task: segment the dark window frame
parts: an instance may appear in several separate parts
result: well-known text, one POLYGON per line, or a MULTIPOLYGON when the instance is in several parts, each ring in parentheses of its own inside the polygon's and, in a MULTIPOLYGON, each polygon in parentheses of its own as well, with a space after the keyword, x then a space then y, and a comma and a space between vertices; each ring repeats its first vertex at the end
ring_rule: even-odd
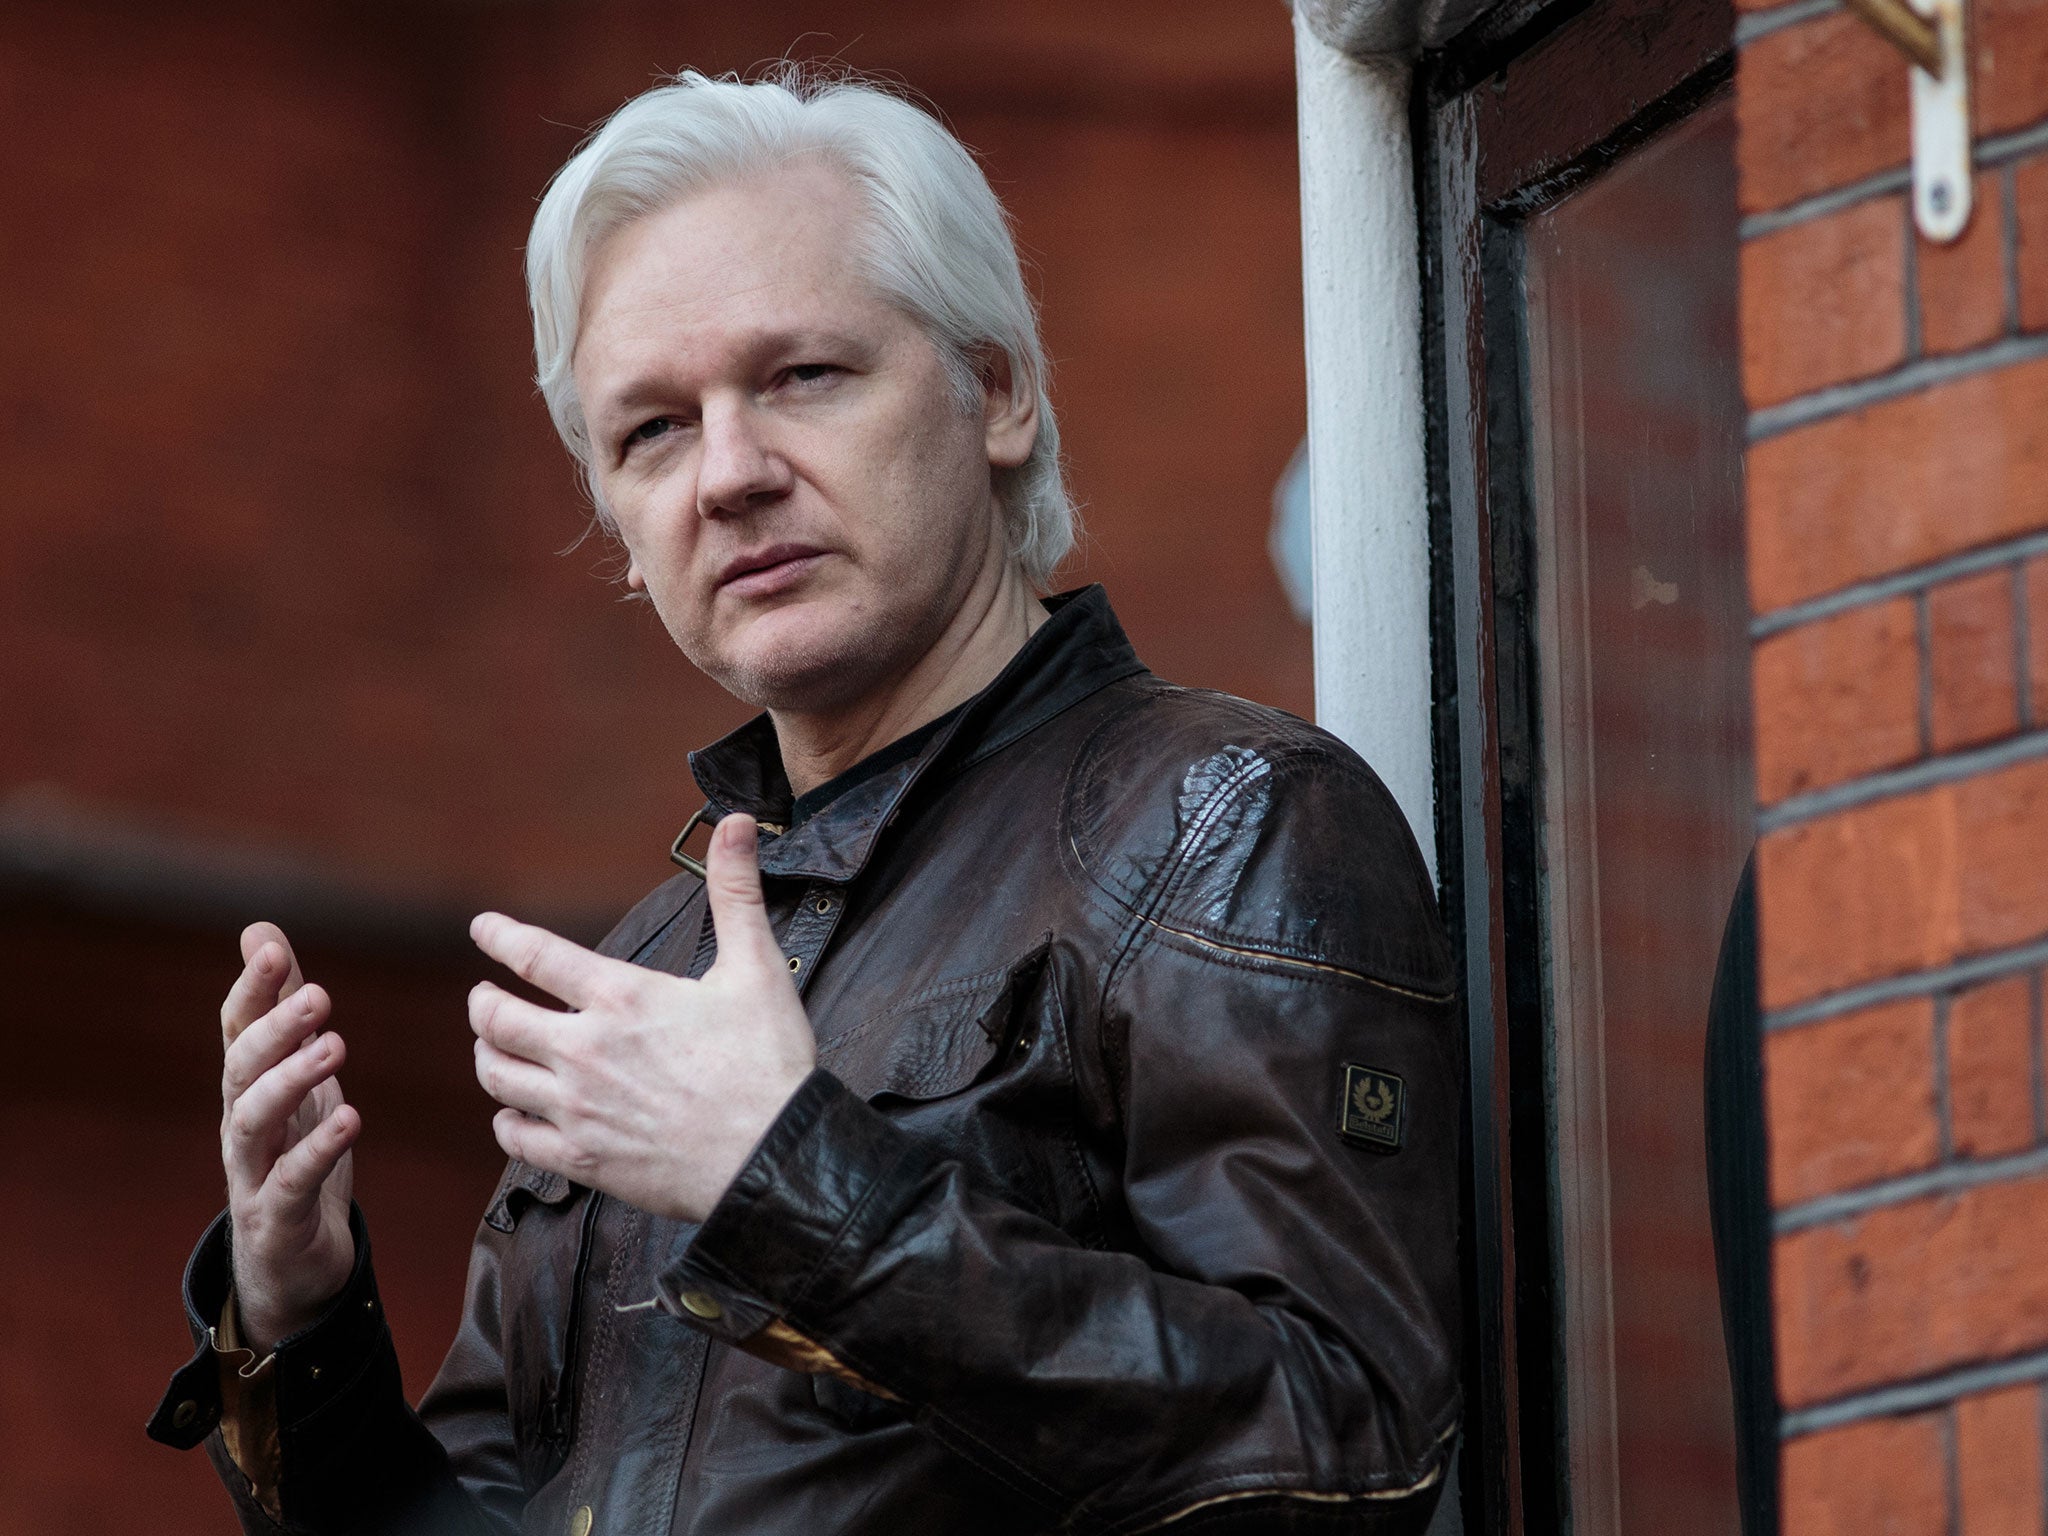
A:
POLYGON ((1421 61, 1412 106, 1418 165, 1432 556, 1433 745, 1439 790, 1438 847, 1447 919, 1463 959, 1469 1072, 1463 1226, 1466 1235, 1466 1422, 1460 1491, 1466 1531, 1498 1536, 1571 1529, 1558 1285, 1549 1016, 1539 904, 1542 822, 1526 419, 1527 392, 1521 271, 1522 223, 1726 89, 1734 74, 1732 0, 1508 0, 1451 45, 1421 61))

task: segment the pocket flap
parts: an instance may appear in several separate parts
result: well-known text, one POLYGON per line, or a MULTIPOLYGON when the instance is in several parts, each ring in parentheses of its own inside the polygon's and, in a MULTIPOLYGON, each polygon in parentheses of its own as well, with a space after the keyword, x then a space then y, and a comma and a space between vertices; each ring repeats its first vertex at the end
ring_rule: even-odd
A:
POLYGON ((516 1227, 519 1211, 526 1204, 537 1203, 553 1206, 565 1203, 577 1192, 578 1187, 564 1175, 540 1169, 514 1159, 509 1162, 484 1216, 485 1223, 497 1231, 509 1233, 516 1227))
POLYGON ((870 1100, 888 1096, 917 1101, 944 1097, 968 1087, 990 1066, 1010 1035, 1015 999, 1043 967, 1044 947, 1022 961, 932 987, 823 1044, 818 1061, 856 1093, 870 1100))

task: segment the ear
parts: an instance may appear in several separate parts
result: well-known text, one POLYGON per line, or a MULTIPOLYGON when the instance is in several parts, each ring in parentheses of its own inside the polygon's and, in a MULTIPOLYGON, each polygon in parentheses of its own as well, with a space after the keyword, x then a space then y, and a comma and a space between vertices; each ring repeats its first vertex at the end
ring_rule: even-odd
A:
POLYGON ((993 467, 1015 469, 1026 462, 1035 444, 1039 426, 1037 391, 1021 384, 1008 353, 999 347, 986 347, 976 357, 977 373, 982 387, 986 453, 993 467))

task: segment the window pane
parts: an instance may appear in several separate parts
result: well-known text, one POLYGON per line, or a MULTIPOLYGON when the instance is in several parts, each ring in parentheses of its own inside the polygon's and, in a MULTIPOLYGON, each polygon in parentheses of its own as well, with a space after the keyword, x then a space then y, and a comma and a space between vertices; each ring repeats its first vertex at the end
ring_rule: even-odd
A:
POLYGON ((1580 1536, 1724 1536, 1739 1531, 1734 1422, 1709 1208, 1704 1065, 1717 959, 1752 837, 1746 620, 1740 487, 1743 412, 1737 373, 1733 106, 1723 98, 1643 147, 1525 227, 1532 479, 1537 565, 1545 921, 1556 1105, 1554 1128, 1573 1524, 1580 1536))

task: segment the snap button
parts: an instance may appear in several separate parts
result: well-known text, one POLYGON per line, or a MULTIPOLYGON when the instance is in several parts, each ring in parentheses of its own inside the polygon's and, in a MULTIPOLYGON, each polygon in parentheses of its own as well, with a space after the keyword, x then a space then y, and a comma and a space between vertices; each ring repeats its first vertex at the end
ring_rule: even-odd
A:
POLYGON ((200 1417, 200 1408, 196 1401, 188 1399, 178 1403, 173 1411, 172 1421, 175 1428, 182 1431, 190 1428, 200 1417))
POLYGON ((589 1536, 593 1523, 593 1509, 587 1504, 578 1507, 572 1514, 568 1527, 570 1536, 589 1536))
POLYGON ((678 1299, 683 1307, 694 1316, 706 1320, 716 1320, 722 1316, 722 1307, 715 1298, 708 1293, 700 1290, 687 1290, 681 1292, 678 1299))

